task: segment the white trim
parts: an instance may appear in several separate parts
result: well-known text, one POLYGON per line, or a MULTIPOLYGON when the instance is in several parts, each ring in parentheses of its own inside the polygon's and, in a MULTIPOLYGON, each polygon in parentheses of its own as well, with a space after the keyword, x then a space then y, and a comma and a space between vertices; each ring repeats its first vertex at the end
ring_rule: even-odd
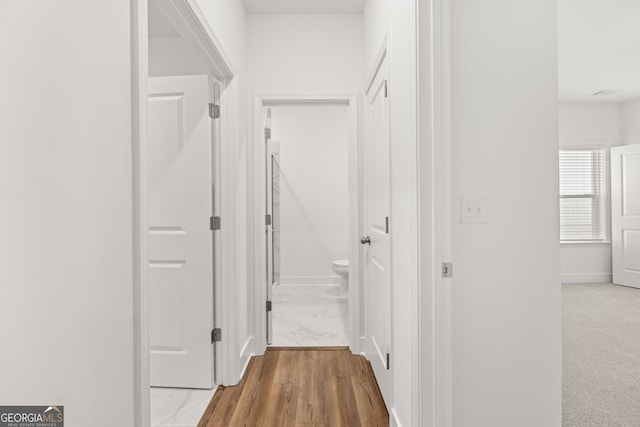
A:
POLYGON ((453 280, 442 278, 440 272, 442 262, 452 262, 452 232, 453 202, 451 197, 452 181, 451 150, 450 37, 449 0, 431 0, 426 4, 418 1, 418 116, 419 142, 418 147, 419 173, 419 301, 420 305, 419 320, 420 389, 419 394, 420 404, 419 425, 427 427, 452 427, 452 299, 451 288, 453 280))
POLYGON ((399 417, 395 408, 392 408, 390 412, 390 420, 389 418, 390 427, 402 427, 402 423, 400 421, 399 417))
POLYGON ((252 269, 254 288, 252 294, 254 299, 255 354, 263 354, 266 348, 266 329, 265 302, 267 298, 266 291, 266 257, 264 253, 266 246, 264 228, 264 213, 262 209, 265 205, 264 182, 264 150, 263 109, 270 106, 287 105, 344 105, 348 107, 349 123, 349 185, 350 189, 349 206, 350 210, 349 219, 350 262, 349 273, 349 311, 350 335, 349 342, 351 350, 354 354, 360 353, 360 287, 360 245, 357 238, 360 230, 360 191, 353 192, 353 186, 360 186, 360 176, 358 118, 358 97, 352 93, 324 92, 293 92, 289 93, 259 93, 254 95, 253 112, 253 138, 248 151, 254 165, 249 170, 248 182, 251 186, 250 190, 252 206, 247 210, 252 222, 249 232, 253 235, 253 256, 252 269))
POLYGON ((249 363, 251 359, 254 354, 251 350, 254 345, 254 337, 251 336, 246 340, 240 353, 241 368, 239 374, 239 378, 243 377, 245 373, 249 363))
POLYGON ((238 378, 242 378, 250 360, 253 355, 252 350, 254 343, 254 337, 250 335, 245 342, 239 354, 239 359, 241 363, 240 364, 241 368, 239 372, 238 378))
POLYGON ((561 282, 564 284, 595 283, 612 283, 612 273, 571 273, 569 274, 561 274, 561 282))
POLYGON ((606 240, 604 241, 560 241, 561 248, 566 247, 580 247, 584 246, 599 247, 597 246, 606 247, 611 246, 611 240, 606 240))
POLYGON ((578 141, 561 141, 559 144, 559 150, 608 150, 612 147, 612 143, 608 140, 582 140, 578 141))
POLYGON ((370 72, 368 77, 365 82, 364 94, 368 94, 379 70, 382 65, 384 60, 388 53, 389 47, 389 35, 386 33, 378 53, 374 61, 374 66, 370 72))
POLYGON ((237 278, 236 271, 237 256, 236 249, 236 231, 239 227, 236 223, 236 201, 235 180, 234 176, 235 167, 230 167, 236 159, 234 143, 239 123, 236 114, 239 108, 234 104, 239 98, 236 81, 222 88, 221 99, 221 111, 220 124, 221 128, 220 172, 220 200, 219 213, 221 218, 220 241, 221 252, 218 266, 219 274, 216 286, 220 296, 216 301, 219 305, 217 311, 223 332, 222 349, 220 364, 220 377, 222 385, 230 385, 238 383, 243 360, 238 358, 237 350, 239 346, 236 330, 238 322, 235 317, 236 313, 235 306, 239 304, 236 283, 237 278))
POLYGON ((275 106, 317 105, 340 105, 349 106, 354 103, 355 94, 350 93, 334 92, 284 92, 275 94, 265 93, 257 93, 254 98, 260 101, 264 107, 275 106))
POLYGON ((150 372, 149 365, 148 302, 147 269, 142 265, 147 258, 145 241, 146 219, 146 207, 144 201, 144 190, 145 186, 144 173, 146 131, 148 64, 148 2, 144 0, 132 0, 130 4, 131 22, 131 92, 132 114, 132 178, 133 266, 133 302, 134 352, 133 356, 134 410, 134 426, 149 427, 151 422, 150 405, 150 372))
MULTIPOLYGON (((213 170, 214 176, 214 210, 213 215, 221 217, 221 229, 213 233, 215 266, 214 275, 214 303, 215 327, 222 329, 223 340, 219 343, 215 343, 215 361, 216 383, 224 385, 235 384, 234 373, 239 369, 235 352, 236 342, 234 311, 236 297, 235 286, 229 286, 235 280, 235 251, 233 202, 230 198, 228 165, 231 157, 229 145, 231 128, 230 119, 232 108, 227 104, 232 97, 227 96, 227 91, 224 87, 224 82, 213 78, 220 86, 220 106, 221 112, 219 122, 211 124, 220 128, 219 134, 214 136, 219 137, 218 146, 215 150, 213 170)), ((215 102, 213 92, 210 97, 210 102, 215 102)), ((211 87, 216 84, 212 82, 211 87)))
MULTIPOLYGON (((436 9, 438 16, 439 25, 434 31, 434 37, 440 41, 440 50, 434 60, 434 65, 439 71, 438 78, 434 84, 442 90, 440 104, 436 103, 436 110, 441 110, 441 158, 434 159, 442 164, 440 188, 440 196, 435 199, 436 206, 441 203, 440 239, 436 241, 436 250, 440 249, 441 257, 439 261, 453 261, 453 234, 454 202, 452 196, 453 190, 452 133, 451 100, 451 47, 450 0, 435 0, 437 5, 436 9)), ((436 388, 436 393, 440 392, 442 397, 438 418, 441 422, 442 427, 453 427, 453 305, 452 288, 456 279, 440 279, 440 274, 436 274, 442 299, 437 302, 441 307, 440 325, 436 324, 437 330, 442 336, 440 347, 436 344, 435 351, 441 355, 440 363, 436 364, 435 369, 442 372, 440 389, 436 388)))
MULTIPOLYGON (((420 224, 420 171, 421 167, 419 153, 419 104, 418 43, 419 22, 418 17, 418 0, 408 3, 410 9, 411 25, 409 32, 411 41, 411 53, 410 80, 413 85, 411 92, 410 107, 410 141, 409 146, 411 161, 410 167, 411 201, 410 234, 415 237, 412 241, 410 256, 410 268, 411 298, 413 302, 411 306, 411 325, 415 325, 413 339, 420 343, 420 337, 419 333, 421 326, 420 309, 420 240, 419 236, 420 224)), ((420 399, 421 395, 421 378, 418 374, 412 378, 410 391, 411 405, 409 424, 414 425, 420 425, 420 412, 422 407, 420 399)), ((419 349, 420 344, 411 347, 411 372, 420 372, 421 356, 419 349)))
POLYGON ((215 35, 204 15, 195 0, 151 0, 157 5, 184 40, 194 48, 197 54, 206 64, 210 74, 225 83, 234 77, 236 73, 230 59, 224 50, 220 42, 215 35))
POLYGON ((348 223, 349 227, 348 238, 351 243, 349 247, 349 287, 348 291, 349 299, 348 308, 349 312, 350 349, 355 355, 364 350, 361 340, 364 325, 360 323, 362 309, 364 310, 362 299, 363 291, 363 281, 361 257, 361 245, 359 240, 363 226, 362 213, 362 193, 362 138, 360 130, 363 94, 349 96, 348 123, 349 127, 348 168, 348 210, 349 214, 348 223))
MULTIPOLYGON (((146 269, 146 204, 144 191, 145 185, 145 162, 143 154, 145 150, 147 118, 146 118, 148 68, 148 2, 143 0, 132 0, 130 6, 131 17, 132 105, 132 153, 133 191, 132 210, 134 256, 133 261, 134 305, 133 309, 134 325, 134 424, 141 427, 150 427, 150 374, 148 323, 148 287, 146 269)), ((192 45, 207 64, 211 75, 227 86, 235 73, 231 63, 194 0, 153 0, 163 11, 182 36, 192 45)), ((227 326, 225 333, 225 351, 221 352, 221 359, 222 379, 233 374, 229 372, 239 362, 230 355, 235 347, 233 312, 232 306, 236 300, 219 301, 227 309, 222 312, 222 324, 227 326)), ((222 118, 221 148, 227 153, 231 137, 227 134, 233 114, 223 104, 223 108, 230 112, 222 118)), ((228 192, 225 174, 231 171, 221 170, 221 183, 223 191, 222 212, 228 212, 232 207, 227 205, 228 192)), ((235 298, 234 291, 228 294, 225 290, 233 290, 233 283, 224 282, 224 286, 218 286, 220 298, 235 298)), ((231 254, 236 252, 227 252, 228 247, 233 248, 232 239, 222 242, 222 252, 231 254)), ((234 276, 223 271, 222 279, 234 280, 234 276)))

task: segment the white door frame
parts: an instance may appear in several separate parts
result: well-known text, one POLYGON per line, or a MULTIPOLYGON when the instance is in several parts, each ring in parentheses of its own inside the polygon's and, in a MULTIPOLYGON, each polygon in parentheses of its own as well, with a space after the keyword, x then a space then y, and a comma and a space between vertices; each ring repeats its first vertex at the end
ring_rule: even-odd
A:
POLYGON ((452 124, 451 119, 450 0, 430 0, 425 3, 419 0, 415 0, 417 13, 418 123, 418 142, 419 264, 419 369, 420 375, 418 424, 427 427, 451 427, 453 414, 452 395, 453 380, 452 375, 452 294, 453 278, 442 278, 442 262, 452 262, 452 223, 453 219, 451 138, 452 124))
POLYGON ((265 309, 266 293, 266 239, 264 231, 265 182, 265 157, 263 111, 265 107, 305 105, 342 105, 348 107, 349 144, 348 153, 349 175, 349 257, 350 261, 349 276, 349 321, 350 327, 349 346, 352 352, 357 354, 363 352, 360 316, 361 282, 359 237, 361 229, 360 213, 362 204, 361 193, 360 153, 358 111, 358 95, 351 93, 297 93, 256 94, 254 98, 253 131, 253 142, 249 156, 253 159, 252 177, 248 177, 253 189, 253 198, 249 213, 253 220, 253 247, 255 252, 253 258, 253 277, 254 293, 255 354, 263 354, 266 348, 266 313, 265 309))
MULTIPOLYGON (((130 0, 131 26, 131 66, 132 98, 131 103, 132 125, 132 181, 133 193, 132 204, 133 242, 132 277, 134 297, 133 316, 134 320, 133 389, 135 426, 150 427, 150 393, 148 319, 148 286, 146 266, 147 254, 145 244, 146 229, 145 166, 144 156, 146 145, 147 108, 148 92, 147 88, 149 51, 148 46, 148 2, 152 1, 164 12, 188 45, 192 46, 207 66, 210 75, 219 81, 223 88, 227 87, 236 74, 232 64, 201 11, 194 0, 130 0)), ((225 350, 216 355, 216 366, 223 384, 239 363, 234 357, 233 304, 235 297, 233 286, 227 278, 232 272, 222 268, 217 273, 216 282, 227 286, 218 285, 216 291, 216 322, 225 328, 225 350)), ((222 196, 221 217, 233 217, 226 199, 229 195, 227 189, 227 171, 224 166, 229 152, 230 139, 229 130, 237 125, 237 117, 231 114, 236 110, 228 105, 232 97, 222 92, 221 139, 221 178, 222 196)), ((235 254, 234 240, 222 236, 221 254, 235 254)), ((224 257, 219 267, 226 266, 224 257)))

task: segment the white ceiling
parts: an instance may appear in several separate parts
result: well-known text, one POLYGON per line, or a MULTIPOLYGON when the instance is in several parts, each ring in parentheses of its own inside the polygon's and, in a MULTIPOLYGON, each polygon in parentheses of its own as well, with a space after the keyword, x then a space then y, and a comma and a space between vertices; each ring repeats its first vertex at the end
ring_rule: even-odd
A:
POLYGON ((366 0, 242 0, 247 14, 362 14, 366 0))
POLYGON ((640 0, 558 0, 558 24, 559 91, 561 101, 623 102, 640 96, 640 0), (601 90, 620 91, 610 95, 591 96, 601 90))

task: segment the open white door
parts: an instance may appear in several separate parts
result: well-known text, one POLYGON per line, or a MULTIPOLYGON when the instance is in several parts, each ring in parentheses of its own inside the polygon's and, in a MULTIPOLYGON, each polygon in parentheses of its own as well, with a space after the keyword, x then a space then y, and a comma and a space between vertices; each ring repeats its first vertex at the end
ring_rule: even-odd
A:
POLYGON ((146 191, 148 211, 147 220, 148 227, 147 244, 148 257, 150 358, 152 386, 191 388, 212 388, 214 369, 212 334, 214 322, 214 274, 213 241, 210 220, 213 210, 212 179, 213 138, 211 120, 209 115, 210 81, 208 75, 149 78, 148 127, 148 139, 146 155, 146 191))
POLYGON ((272 146, 271 135, 271 108, 265 108, 263 121, 264 127, 264 142, 265 154, 264 161, 265 169, 264 185, 265 205, 264 209, 265 215, 265 261, 266 267, 265 274, 266 294, 266 340, 267 346, 271 344, 273 340, 272 304, 273 286, 272 275, 273 277, 273 269, 272 234, 271 225, 272 221, 271 208, 271 157, 269 148, 272 146))
POLYGON ((611 148, 611 171, 612 253, 613 283, 630 287, 640 288, 640 144, 623 146, 611 148))
POLYGON ((365 202, 365 228, 367 235, 361 239, 365 249, 364 286, 367 302, 367 344, 366 355, 372 366, 379 386, 386 403, 390 408, 390 362, 391 340, 391 285, 390 242, 390 148, 389 115, 387 92, 387 60, 384 59, 367 94, 368 108, 368 130, 365 146, 365 202))

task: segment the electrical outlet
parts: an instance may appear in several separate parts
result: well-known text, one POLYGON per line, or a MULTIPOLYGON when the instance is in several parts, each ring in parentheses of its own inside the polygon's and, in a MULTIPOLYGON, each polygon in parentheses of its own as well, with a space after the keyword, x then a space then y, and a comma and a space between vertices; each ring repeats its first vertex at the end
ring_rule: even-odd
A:
POLYGON ((460 223, 465 224, 484 224, 488 223, 488 199, 480 197, 465 197, 461 198, 460 209, 460 223))

